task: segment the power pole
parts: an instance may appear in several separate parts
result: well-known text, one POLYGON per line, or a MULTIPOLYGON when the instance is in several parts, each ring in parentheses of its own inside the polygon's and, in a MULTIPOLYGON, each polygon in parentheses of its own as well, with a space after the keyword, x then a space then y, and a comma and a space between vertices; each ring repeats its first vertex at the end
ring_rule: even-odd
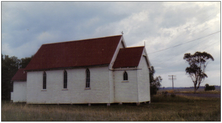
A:
POLYGON ((172 80, 176 80, 176 75, 168 75, 170 81, 171 79, 172 81, 172 87, 174 91, 174 81, 172 80))

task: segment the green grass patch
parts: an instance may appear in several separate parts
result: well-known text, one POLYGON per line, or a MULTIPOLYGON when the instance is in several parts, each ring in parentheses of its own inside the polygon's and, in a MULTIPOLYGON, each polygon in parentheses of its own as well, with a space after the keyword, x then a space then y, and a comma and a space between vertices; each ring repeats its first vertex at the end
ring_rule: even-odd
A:
POLYGON ((2 121, 220 121, 221 112, 220 109, 220 98, 201 98, 181 96, 172 97, 170 96, 165 97, 161 95, 157 95, 152 97, 152 104, 141 104, 137 107, 136 104, 126 104, 120 105, 116 104, 112 104, 108 107, 104 104, 98 105, 92 104, 91 106, 85 105, 28 105, 24 103, 18 103, 2 102, 2 111, 1 113, 2 117, 2 121))

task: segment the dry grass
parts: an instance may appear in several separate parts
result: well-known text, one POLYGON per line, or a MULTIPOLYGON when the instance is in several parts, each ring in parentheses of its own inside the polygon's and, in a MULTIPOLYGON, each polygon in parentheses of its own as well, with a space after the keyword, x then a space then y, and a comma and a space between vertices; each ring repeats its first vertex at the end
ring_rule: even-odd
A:
POLYGON ((105 104, 101 105, 91 105, 89 108, 88 105, 29 105, 22 103, 16 103, 2 102, 2 121, 216 121, 220 121, 221 112, 220 111, 220 98, 201 98, 180 96, 172 97, 165 97, 161 95, 157 95, 152 98, 152 104, 142 104, 138 106, 135 104, 126 104, 120 105, 116 104, 112 104, 108 108, 105 104))
MULTIPOLYGON (((193 88, 182 88, 178 89, 173 89, 175 90, 169 89, 161 89, 157 92, 159 93, 163 93, 161 92, 167 91, 169 93, 174 93, 172 92, 179 93, 187 93, 185 94, 190 93, 194 93, 194 92, 193 88)), ((201 94, 220 94, 221 92, 220 88, 216 88, 215 90, 205 91, 204 88, 200 88, 196 91, 197 95, 198 93, 201 94)))
MULTIPOLYGON (((198 91, 195 93, 200 94, 220 94, 222 92, 220 91, 215 90, 213 91, 198 91)), ((179 91, 179 93, 193 93, 195 92, 187 91, 179 91)))
MULTIPOLYGON (((181 89, 182 90, 177 89, 173 90, 169 89, 170 90, 159 90, 158 93, 159 94, 163 93, 161 92, 175 93, 179 93, 190 94, 194 93, 193 89, 191 92, 191 90, 181 89)), ((206 91, 202 90, 198 90, 197 89, 196 94, 221 94, 221 91, 219 90, 206 91)))

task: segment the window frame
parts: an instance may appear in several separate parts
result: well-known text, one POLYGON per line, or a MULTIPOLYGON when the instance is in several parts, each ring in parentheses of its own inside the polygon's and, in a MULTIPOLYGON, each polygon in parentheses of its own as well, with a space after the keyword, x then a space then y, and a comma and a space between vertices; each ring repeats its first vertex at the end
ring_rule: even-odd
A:
POLYGON ((123 82, 129 82, 128 79, 128 74, 125 70, 123 73, 123 82))
POLYGON ((47 89, 47 75, 45 71, 43 73, 43 84, 42 89, 45 90, 47 89))
POLYGON ((63 75, 63 89, 67 89, 68 87, 68 74, 66 70, 64 70, 63 75))
POLYGON ((90 89, 90 70, 87 68, 85 72, 86 74, 86 82, 85 89, 90 89))

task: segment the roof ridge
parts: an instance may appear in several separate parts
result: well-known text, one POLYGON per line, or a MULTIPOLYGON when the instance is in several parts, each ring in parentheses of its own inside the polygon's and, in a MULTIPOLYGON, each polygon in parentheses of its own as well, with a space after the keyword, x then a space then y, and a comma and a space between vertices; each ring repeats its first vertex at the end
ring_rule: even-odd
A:
POLYGON ((85 41, 97 39, 108 38, 120 36, 123 36, 121 35, 115 35, 111 36, 107 36, 94 38, 81 39, 77 40, 64 41, 60 42, 49 43, 43 44, 41 45, 48 45, 57 44, 66 43, 77 42, 84 41, 85 39, 85 41))

